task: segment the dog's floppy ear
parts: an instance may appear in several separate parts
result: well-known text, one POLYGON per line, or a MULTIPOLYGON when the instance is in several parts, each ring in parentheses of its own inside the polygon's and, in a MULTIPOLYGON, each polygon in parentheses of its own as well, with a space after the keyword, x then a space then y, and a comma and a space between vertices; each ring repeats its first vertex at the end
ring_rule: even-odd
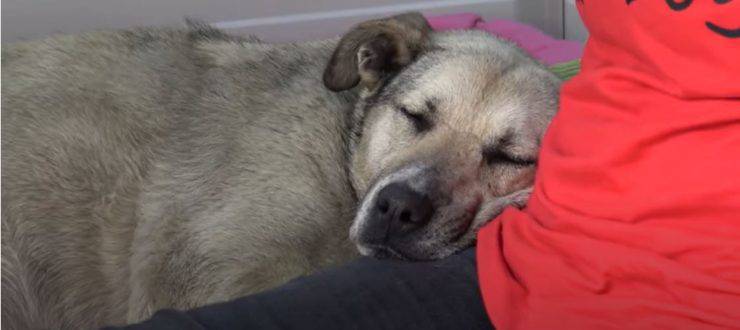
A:
POLYGON ((371 89, 387 75, 397 71, 411 62, 425 46, 431 28, 425 18, 420 13, 406 13, 387 18, 368 21, 361 23, 353 28, 341 38, 324 72, 323 79, 325 86, 333 91, 340 91, 352 88, 361 82, 367 88, 371 89))

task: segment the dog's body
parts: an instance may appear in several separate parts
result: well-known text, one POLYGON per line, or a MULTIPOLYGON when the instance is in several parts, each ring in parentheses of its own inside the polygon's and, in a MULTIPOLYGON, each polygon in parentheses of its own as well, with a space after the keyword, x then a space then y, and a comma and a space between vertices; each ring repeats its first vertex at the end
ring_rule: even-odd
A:
MULTIPOLYGON (((186 308, 233 298, 274 286, 329 265, 341 263, 357 255, 348 233, 355 218, 352 238, 367 255, 379 245, 361 234, 371 220, 379 189, 402 178, 415 178, 430 167, 410 158, 456 155, 444 159, 449 168, 434 167, 435 180, 415 180, 414 188, 456 184, 470 190, 463 197, 429 198, 442 218, 465 208, 465 228, 452 231, 436 226, 434 237, 456 236, 426 245, 428 253, 409 249, 411 258, 440 257, 471 243, 476 228, 507 204, 521 203, 533 171, 513 169, 501 177, 472 180, 483 182, 472 188, 465 162, 487 138, 484 132, 499 130, 480 117, 455 117, 430 130, 428 144, 408 135, 403 113, 380 114, 389 93, 408 94, 429 80, 402 87, 401 69, 420 77, 426 68, 412 66, 426 49, 431 54, 426 67, 457 78, 460 73, 445 73, 439 62, 451 59, 474 61, 478 53, 507 56, 503 65, 533 81, 537 87, 526 92, 492 86, 487 91, 527 105, 536 115, 526 121, 504 117, 511 125, 493 139, 507 139, 521 157, 535 156, 537 140, 555 109, 556 79, 511 46, 478 33, 431 34, 417 16, 401 16, 359 27, 345 39, 272 46, 252 40, 234 38, 207 28, 189 30, 147 29, 60 37, 3 47, 2 94, 2 315, 4 328, 83 328, 137 321, 164 307, 186 308), (389 28, 422 32, 379 44, 366 31, 389 28), (366 60, 362 56, 388 56, 387 47, 393 47, 393 68, 366 60), (527 131, 527 142, 518 143, 510 129, 527 131), (475 199, 475 210, 454 203, 475 199), (453 49, 460 43, 459 54, 445 54, 445 46, 453 49), (416 139, 421 143, 417 152, 408 148, 416 139), (486 193, 475 187, 489 185, 486 193)), ((404 256, 401 246, 386 250, 404 256)), ((470 162, 484 161, 486 153, 470 162)), ((472 103, 484 103, 479 95, 472 103)))

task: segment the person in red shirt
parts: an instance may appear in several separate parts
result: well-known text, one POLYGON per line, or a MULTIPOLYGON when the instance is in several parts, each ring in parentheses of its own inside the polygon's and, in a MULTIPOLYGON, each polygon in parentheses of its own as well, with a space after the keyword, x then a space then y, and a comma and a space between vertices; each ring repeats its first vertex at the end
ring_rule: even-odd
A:
POLYGON ((740 1, 704 0, 586 0, 576 3, 590 34, 582 61, 582 72, 562 87, 560 110, 544 137, 534 191, 525 210, 509 209, 478 234, 478 265, 483 297, 493 323, 500 329, 538 329, 557 328, 580 329, 723 329, 740 327, 740 1))
POLYGON ((268 328, 317 329, 487 329, 493 325, 500 329, 740 329, 740 0, 584 0, 576 2, 590 35, 582 62, 582 72, 562 87, 560 110, 544 137, 533 194, 525 209, 508 209, 479 232, 477 247, 439 261, 418 263, 364 258, 345 266, 291 282, 286 286, 230 302, 187 311, 160 311, 151 319, 129 328, 134 329, 268 328))

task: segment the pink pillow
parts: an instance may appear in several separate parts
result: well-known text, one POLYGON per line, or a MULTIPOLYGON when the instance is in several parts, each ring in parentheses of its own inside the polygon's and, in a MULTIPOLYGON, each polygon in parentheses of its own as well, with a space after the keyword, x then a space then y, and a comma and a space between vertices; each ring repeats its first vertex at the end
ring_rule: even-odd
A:
POLYGON ((461 13, 448 15, 427 17, 429 23, 435 30, 440 31, 463 29, 477 29, 485 31, 516 44, 535 58, 548 65, 571 61, 581 58, 583 47, 579 42, 556 39, 547 35, 535 27, 514 21, 494 18, 490 21, 483 20, 479 15, 470 13, 461 13))

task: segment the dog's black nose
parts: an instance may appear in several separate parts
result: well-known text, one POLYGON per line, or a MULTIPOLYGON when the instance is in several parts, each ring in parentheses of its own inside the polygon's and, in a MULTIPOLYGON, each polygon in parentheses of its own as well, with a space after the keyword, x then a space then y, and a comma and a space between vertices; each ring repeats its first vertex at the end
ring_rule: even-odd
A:
POLYGON ((429 222, 434 212, 434 208, 432 202, 429 197, 413 190, 407 184, 401 183, 392 183, 381 189, 377 196, 374 213, 376 218, 374 220, 389 227, 391 233, 404 233, 422 226, 429 222))

